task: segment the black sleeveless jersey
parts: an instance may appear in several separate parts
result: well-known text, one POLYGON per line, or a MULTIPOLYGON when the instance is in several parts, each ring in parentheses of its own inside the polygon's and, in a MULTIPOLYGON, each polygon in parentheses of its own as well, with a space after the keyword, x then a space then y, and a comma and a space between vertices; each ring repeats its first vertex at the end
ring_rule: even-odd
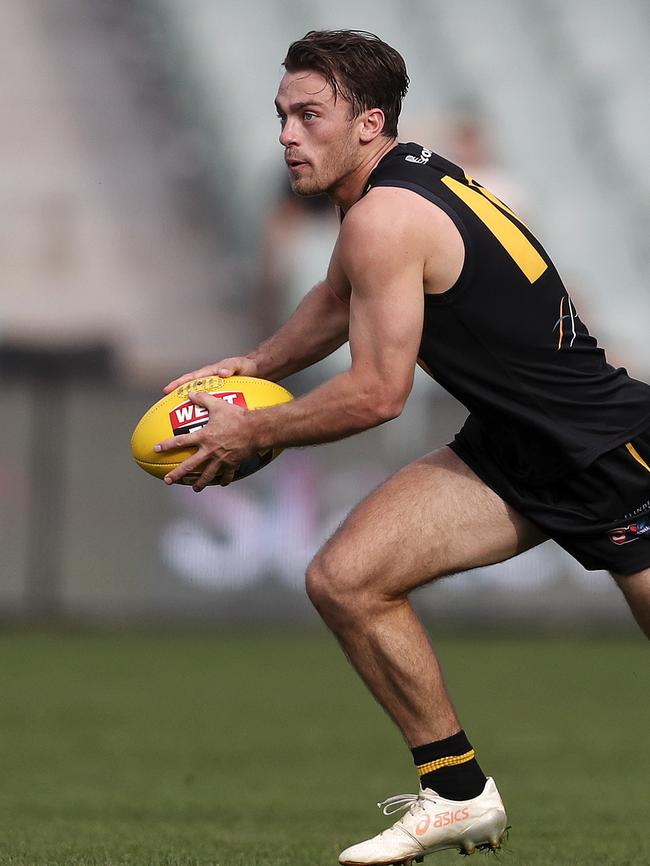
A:
POLYGON ((415 143, 401 144, 386 154, 370 175, 365 192, 378 186, 401 187, 415 192, 444 210, 456 224, 465 245, 465 263, 456 284, 442 295, 425 295, 424 325, 418 360, 425 370, 471 411, 463 433, 480 440, 480 444, 510 475, 536 484, 588 465, 603 453, 631 439, 650 424, 650 386, 629 377, 624 368, 613 369, 580 318, 572 300, 547 253, 521 220, 500 200, 453 163, 415 143))

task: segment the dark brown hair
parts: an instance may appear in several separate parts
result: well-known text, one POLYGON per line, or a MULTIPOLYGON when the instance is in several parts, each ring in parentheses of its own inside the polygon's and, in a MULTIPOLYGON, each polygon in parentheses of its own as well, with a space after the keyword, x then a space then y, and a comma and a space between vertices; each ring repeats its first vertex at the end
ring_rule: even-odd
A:
POLYGON ((378 108, 384 112, 385 122, 382 134, 388 137, 397 137, 397 124, 403 99, 408 89, 409 79, 403 58, 396 50, 371 33, 365 31, 348 30, 310 31, 301 40, 293 41, 282 64, 288 72, 307 70, 318 72, 324 77, 332 88, 335 99, 340 95, 351 103, 353 119, 367 109, 378 108))

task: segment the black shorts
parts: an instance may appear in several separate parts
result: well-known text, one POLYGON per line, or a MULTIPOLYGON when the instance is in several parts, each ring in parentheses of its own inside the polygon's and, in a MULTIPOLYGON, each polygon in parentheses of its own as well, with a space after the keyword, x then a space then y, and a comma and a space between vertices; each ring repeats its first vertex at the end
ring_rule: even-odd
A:
POLYGON ((586 468, 561 479, 538 485, 530 485, 508 476, 506 472, 482 446, 480 440, 461 430, 449 447, 491 488, 506 502, 536 525, 589 570, 603 569, 618 574, 632 574, 650 566, 650 429, 632 440, 602 455, 586 468))

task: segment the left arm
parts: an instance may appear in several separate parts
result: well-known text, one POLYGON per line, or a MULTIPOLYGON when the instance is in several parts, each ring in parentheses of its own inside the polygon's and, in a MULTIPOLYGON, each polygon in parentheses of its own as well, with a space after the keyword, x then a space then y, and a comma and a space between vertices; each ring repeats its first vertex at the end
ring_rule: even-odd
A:
POLYGON ((350 369, 334 377, 294 402, 252 413, 249 420, 254 438, 261 450, 274 446, 285 447, 318 444, 344 438, 398 417, 411 390, 422 330, 423 308, 422 264, 405 237, 396 236, 389 214, 375 207, 373 212, 351 210, 344 223, 337 251, 339 262, 351 285, 349 339, 352 364, 350 369))
MULTIPOLYGON (((349 336, 352 367, 297 400, 277 406, 248 412, 216 401, 205 395, 196 395, 196 401, 210 409, 211 421, 201 430, 161 444, 162 448, 198 446, 197 452, 167 476, 168 483, 174 482, 207 461, 203 474, 194 487, 198 491, 219 474, 227 484, 240 463, 253 454, 274 447, 289 447, 323 443, 343 438, 380 424, 399 415, 411 390, 422 330, 423 312, 423 256, 413 232, 408 212, 400 203, 381 195, 363 199, 350 210, 342 226, 334 257, 340 279, 349 281, 350 301, 349 336)), ((340 294, 344 297, 346 287, 341 285, 340 294)))

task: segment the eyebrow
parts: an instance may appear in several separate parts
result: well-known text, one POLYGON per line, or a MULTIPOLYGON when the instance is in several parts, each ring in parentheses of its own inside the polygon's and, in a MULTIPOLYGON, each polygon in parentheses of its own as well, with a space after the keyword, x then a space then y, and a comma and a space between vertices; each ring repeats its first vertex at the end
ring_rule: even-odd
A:
MULTIPOLYGON (((310 100, 306 101, 303 101, 292 103, 289 106, 288 111, 299 111, 304 109, 308 107, 323 107, 325 103, 315 100, 310 100)), ((280 105, 276 99, 274 102, 276 108, 279 112, 283 113, 282 109, 280 105)))

